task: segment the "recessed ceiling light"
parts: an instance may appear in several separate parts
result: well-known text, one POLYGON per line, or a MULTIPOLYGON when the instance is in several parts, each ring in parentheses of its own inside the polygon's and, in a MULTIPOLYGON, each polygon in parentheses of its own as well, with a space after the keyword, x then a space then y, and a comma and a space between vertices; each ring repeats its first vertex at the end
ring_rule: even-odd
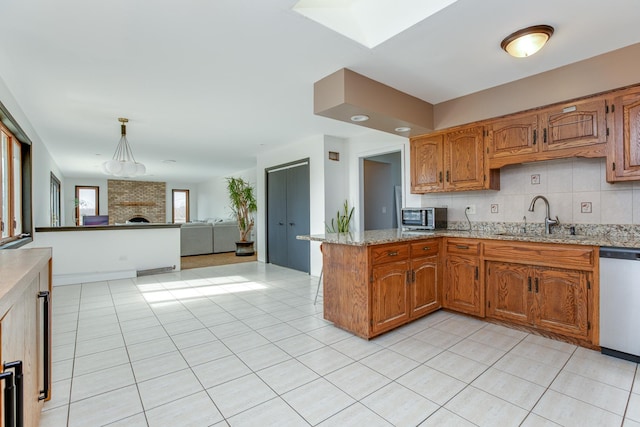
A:
POLYGON ((554 28, 547 25, 536 25, 519 30, 506 37, 501 43, 501 48, 511 55, 518 58, 531 56, 540 50, 550 38, 554 32, 554 28))
POLYGON ((396 130, 394 131, 402 133, 404 132, 408 132, 412 129, 409 127, 398 127, 394 129, 396 130))
POLYGON ((370 117, 368 115, 360 114, 359 115, 355 115, 351 116, 350 120, 354 122, 363 122, 369 120, 370 117))
POLYGON ((176 163, 176 160, 169 159, 167 160, 163 160, 163 163, 167 164, 171 164, 176 163))

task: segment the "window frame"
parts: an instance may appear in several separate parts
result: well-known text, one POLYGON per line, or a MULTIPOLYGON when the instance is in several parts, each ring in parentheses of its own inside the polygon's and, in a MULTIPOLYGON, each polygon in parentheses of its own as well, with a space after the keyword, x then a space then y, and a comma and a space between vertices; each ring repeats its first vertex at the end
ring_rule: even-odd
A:
POLYGON ((176 205, 175 207, 176 197, 175 199, 177 193, 185 193, 185 219, 184 223, 190 222, 190 191, 187 189, 172 189, 172 223, 176 224, 176 205))
POLYGON ((61 182, 52 171, 50 174, 50 225, 53 227, 58 227, 62 225, 61 210, 61 182))

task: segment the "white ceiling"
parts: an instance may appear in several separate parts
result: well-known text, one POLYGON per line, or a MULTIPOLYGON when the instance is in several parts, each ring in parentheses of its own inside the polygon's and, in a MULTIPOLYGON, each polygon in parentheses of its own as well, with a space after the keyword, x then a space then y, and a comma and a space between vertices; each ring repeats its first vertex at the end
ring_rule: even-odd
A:
POLYGON ((117 117, 129 117, 128 136, 137 160, 145 164, 149 175, 144 179, 192 183, 254 167, 258 151, 323 134, 350 137, 368 131, 361 127, 313 115, 313 82, 344 67, 434 104, 538 73, 640 42, 640 6, 637 0, 460 0, 371 50, 291 10, 297 0, 112 0, 105 2, 78 0, 0 0, 0 78, 4 81, 66 177, 102 177, 100 164, 112 156, 121 133, 117 117), (545 50, 527 59, 513 59, 500 50, 500 41, 515 30, 534 24, 554 25, 556 32, 545 50), (162 163, 170 158, 175 164, 162 163))

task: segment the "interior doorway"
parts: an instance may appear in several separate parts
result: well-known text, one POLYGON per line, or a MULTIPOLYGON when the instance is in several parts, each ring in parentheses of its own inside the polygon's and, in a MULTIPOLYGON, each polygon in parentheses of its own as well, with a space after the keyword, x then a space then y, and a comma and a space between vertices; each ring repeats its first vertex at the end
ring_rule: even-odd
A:
POLYGON ((362 163, 363 170, 362 177, 364 230, 370 230, 398 228, 399 211, 402 205, 401 195, 402 177, 401 151, 365 157, 362 163))
POLYGON ((271 168, 266 170, 267 210, 266 226, 267 248, 267 262, 309 273, 310 267, 310 248, 309 241, 297 240, 296 235, 308 235, 310 231, 310 190, 309 159, 304 159, 300 161, 271 168))

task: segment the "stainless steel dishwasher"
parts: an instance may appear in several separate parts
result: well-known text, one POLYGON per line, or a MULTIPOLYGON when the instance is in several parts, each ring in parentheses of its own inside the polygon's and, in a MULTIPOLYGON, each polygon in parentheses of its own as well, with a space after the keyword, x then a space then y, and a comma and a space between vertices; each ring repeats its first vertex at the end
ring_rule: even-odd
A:
POLYGON ((640 249, 609 247, 600 247, 600 344, 602 353, 640 363, 640 249))

